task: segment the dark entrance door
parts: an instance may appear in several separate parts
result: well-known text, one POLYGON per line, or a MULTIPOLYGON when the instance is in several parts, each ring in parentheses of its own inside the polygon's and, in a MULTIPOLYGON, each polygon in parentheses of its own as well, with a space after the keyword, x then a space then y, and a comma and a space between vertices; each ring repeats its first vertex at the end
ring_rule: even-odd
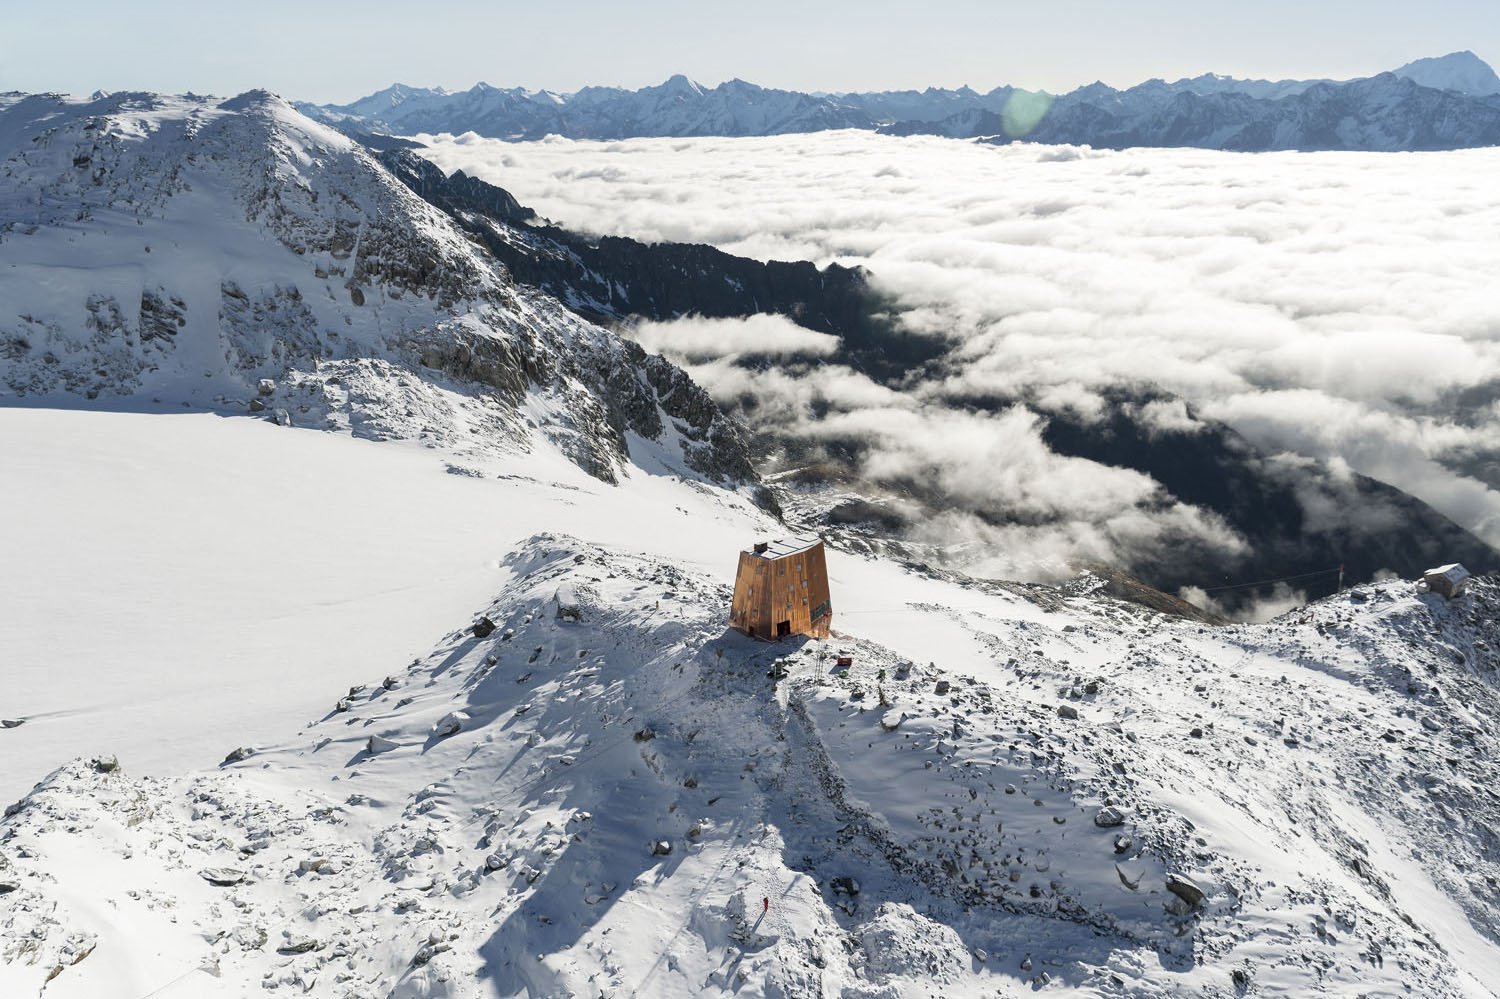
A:
POLYGON ((776 637, 779 638, 791 635, 791 621, 783 621, 777 623, 776 630, 776 637))

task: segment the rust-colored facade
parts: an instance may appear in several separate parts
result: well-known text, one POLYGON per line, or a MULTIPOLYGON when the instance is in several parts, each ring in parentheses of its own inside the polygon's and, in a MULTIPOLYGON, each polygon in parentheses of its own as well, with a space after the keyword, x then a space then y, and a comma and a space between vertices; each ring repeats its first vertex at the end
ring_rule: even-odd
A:
POLYGON ((818 536, 805 536, 781 541, 762 543, 740 553, 731 610, 731 625, 751 636, 769 640, 796 635, 829 638, 832 610, 824 544, 818 536))

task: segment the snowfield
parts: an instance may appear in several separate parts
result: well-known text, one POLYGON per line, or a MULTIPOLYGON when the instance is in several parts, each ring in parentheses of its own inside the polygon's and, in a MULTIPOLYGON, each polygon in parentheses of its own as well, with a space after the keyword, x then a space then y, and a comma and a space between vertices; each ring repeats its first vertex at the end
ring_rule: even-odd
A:
POLYGON ((0 608, 0 944, 0 997, 836 996, 1495 996, 1500 974, 1500 796, 1496 792, 1500 584, 1487 577, 1450 603, 1400 580, 1360 588, 1262 625, 1211 628, 1110 599, 1088 573, 1055 587, 970 580, 841 548, 828 553, 836 632, 830 641, 754 642, 726 628, 732 570, 743 546, 793 529, 770 516, 739 431, 681 370, 527 290, 355 145, 258 92, 233 99, 0 97, 0 302, 0 439, 5 465, 0 608))
POLYGON ((28 607, 24 626, 7 628, 6 660, 53 665, 23 674, 24 694, 53 709, 4 732, 7 780, 77 756, 10 808, 0 835, 0 994, 86 996, 301 994, 340 996, 819 994, 1088 995, 1491 995, 1500 975, 1496 875, 1495 583, 1451 604, 1398 581, 1361 589, 1268 625, 1207 630, 1073 588, 962 586, 847 553, 831 553, 837 636, 828 642, 754 643, 725 628, 736 546, 773 525, 737 495, 661 475, 608 487, 541 453, 451 475, 441 452, 215 417, 6 411, 0 421, 24 477, 36 539, 84 522, 77 479, 42 462, 42 445, 72 442, 134 458, 85 466, 118 508, 173 518, 194 495, 237 531, 188 530, 134 588, 125 577, 150 559, 110 515, 85 531, 95 575, 85 587, 115 605, 101 625, 45 595, 88 575, 76 566, 5 584, 7 605, 28 607), (182 476, 227 452, 240 470, 207 490, 182 476), (108 655, 110 620, 151 620, 175 605, 170 625, 126 628, 108 655), (261 515, 267 478, 285 484, 275 518, 261 515), (226 566, 221 594, 203 596, 204 566, 226 566), (301 539, 306 559, 274 559, 276 539, 301 539), (1204 895, 1192 906, 1166 887, 1176 875, 1204 895), (404 643, 425 629, 429 650, 412 657, 404 643), (346 588, 341 602, 318 603, 318 587, 346 588), (478 638, 469 626, 483 613, 496 629, 478 638), (89 655, 70 645, 83 620, 89 655))

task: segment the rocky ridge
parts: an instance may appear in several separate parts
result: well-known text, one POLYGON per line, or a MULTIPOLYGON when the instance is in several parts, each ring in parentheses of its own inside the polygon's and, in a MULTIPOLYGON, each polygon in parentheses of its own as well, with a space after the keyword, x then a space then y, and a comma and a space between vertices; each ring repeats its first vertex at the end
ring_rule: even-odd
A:
POLYGON ((0 259, 10 263, 0 283, 13 312, 0 318, 0 385, 11 404, 43 401, 117 407, 186 406, 266 414, 283 423, 482 449, 526 447, 537 433, 605 481, 627 473, 633 440, 649 442, 686 474, 742 483, 754 477, 738 431, 679 369, 567 311, 545 295, 514 284, 497 261, 440 212, 408 191, 357 143, 307 119, 274 95, 254 91, 228 101, 121 93, 82 102, 49 94, 0 99, 0 259))

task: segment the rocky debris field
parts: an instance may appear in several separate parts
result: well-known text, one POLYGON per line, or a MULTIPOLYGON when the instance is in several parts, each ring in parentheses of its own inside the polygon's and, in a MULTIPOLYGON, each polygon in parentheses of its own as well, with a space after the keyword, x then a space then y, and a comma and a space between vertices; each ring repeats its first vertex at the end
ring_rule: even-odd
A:
POLYGON ((184 995, 307 994, 335 996, 600 995, 1023 995, 1489 995, 1497 978, 1496 666, 1495 581, 1477 580, 1470 595, 1449 603, 1400 581, 1359 588, 1264 625, 1211 628, 1085 593, 1040 605, 1017 595, 975 593, 974 606, 910 605, 884 613, 958 623, 991 665, 954 670, 943 647, 922 662, 857 637, 858 616, 837 619, 833 640, 756 643, 723 627, 728 588, 661 561, 542 534, 508 557, 504 591, 410 665, 373 664, 368 684, 330 692, 328 712, 281 745, 233 746, 215 771, 170 779, 132 777, 128 760, 75 760, 8 809, 0 829, 0 979, 4 994, 184 995))

